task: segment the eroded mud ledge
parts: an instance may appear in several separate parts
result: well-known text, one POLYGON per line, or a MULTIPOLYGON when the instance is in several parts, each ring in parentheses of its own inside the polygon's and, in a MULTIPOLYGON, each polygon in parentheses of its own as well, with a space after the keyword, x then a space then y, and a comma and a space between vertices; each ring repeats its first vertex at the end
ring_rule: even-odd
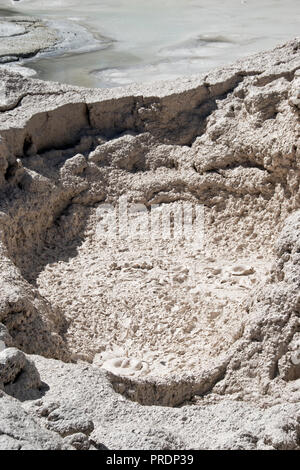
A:
MULTIPOLYGON (((21 421, 34 419, 47 435, 44 439, 56 448, 66 445, 120 448, 299 448, 299 392, 300 366, 295 359, 299 346, 299 299, 299 125, 300 43, 298 39, 270 52, 258 55, 199 78, 160 83, 148 88, 134 87, 104 91, 81 89, 3 74, 0 100, 1 262, 2 289, 0 309, 1 339, 9 347, 0 352, 0 382, 5 393, 0 402, 19 410, 21 421), (116 203, 123 194, 132 202, 151 208, 155 203, 175 208, 184 201, 205 207, 205 246, 202 252, 184 244, 159 242, 155 251, 151 243, 118 243, 97 237, 98 209, 101 203, 116 203), (184 418, 198 433, 180 432, 174 423, 184 418), (175 410, 138 405, 183 405, 189 399, 189 404, 175 410), (69 396, 76 396, 76 414, 68 405, 69 396), (220 414, 236 415, 220 426, 220 414), (212 433, 203 430, 209 413, 212 433), (11 346, 33 356, 27 358, 11 346), (110 373, 100 368, 108 362, 110 373), (9 396, 27 403, 23 407, 9 396), (144 420, 153 424, 145 429, 144 420), (14 363, 14 373, 7 375, 14 363), (132 439, 131 429, 138 430, 132 439)), ((47 446, 37 435, 26 439, 6 430, 16 446, 47 446)))

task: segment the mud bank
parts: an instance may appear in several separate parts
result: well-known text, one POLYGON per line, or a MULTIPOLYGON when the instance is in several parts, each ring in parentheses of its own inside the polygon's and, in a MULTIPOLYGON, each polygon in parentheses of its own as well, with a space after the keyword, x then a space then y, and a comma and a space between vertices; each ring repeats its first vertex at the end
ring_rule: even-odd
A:
MULTIPOLYGON (((31 60, 46 57, 63 55, 64 53, 77 52, 83 52, 104 49, 110 45, 111 41, 98 34, 93 34, 84 27, 77 23, 65 20, 47 20, 26 16, 9 16, 0 18, 0 64, 6 64, 6 68, 10 66, 20 64, 20 65, 29 64, 31 60)), ((29 69, 33 75, 34 70, 29 69)))
POLYGON ((19 423, 34 423, 32 436, 20 436, 8 417, 0 422, 2 447, 109 448, 183 449, 190 448, 299 449, 300 388, 299 339, 299 233, 300 227, 299 170, 300 42, 296 39, 280 47, 194 79, 157 83, 148 87, 132 87, 109 90, 91 90, 28 79, 12 73, 2 74, 3 85, 0 102, 1 261, 0 329, 0 383, 3 393, 0 403, 6 409, 13 409, 19 423), (188 205, 194 215, 203 210, 203 243, 197 243, 183 231, 174 236, 174 220, 188 205), (127 198, 126 217, 135 219, 135 230, 120 238, 121 225, 119 212, 116 231, 111 231, 111 208, 119 207, 121 198, 127 198), (151 214, 169 214, 170 232, 166 235, 152 221, 151 214))

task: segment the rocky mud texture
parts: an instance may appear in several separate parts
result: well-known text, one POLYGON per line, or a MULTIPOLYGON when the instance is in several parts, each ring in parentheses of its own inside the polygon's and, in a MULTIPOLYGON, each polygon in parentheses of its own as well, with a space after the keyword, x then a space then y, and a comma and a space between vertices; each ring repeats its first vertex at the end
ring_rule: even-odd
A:
POLYGON ((0 215, 1 237, 0 348, 0 448, 150 449, 300 449, 300 295, 300 198, 299 194, 300 40, 295 41, 197 78, 110 90, 90 90, 34 80, 7 72, 1 76, 0 115, 0 215), (169 233, 162 232, 159 222, 167 214, 169 233), (177 222, 190 209, 190 225, 177 222), (131 229, 125 234, 124 213, 131 229))

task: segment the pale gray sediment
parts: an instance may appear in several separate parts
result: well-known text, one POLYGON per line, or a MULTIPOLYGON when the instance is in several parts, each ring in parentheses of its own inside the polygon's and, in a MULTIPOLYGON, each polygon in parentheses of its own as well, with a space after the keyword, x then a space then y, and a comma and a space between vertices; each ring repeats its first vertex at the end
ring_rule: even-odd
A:
POLYGON ((24 16, 10 16, 8 17, 0 17, 0 63, 7 64, 18 62, 22 64, 27 63, 31 59, 41 58, 71 52, 84 52, 106 48, 112 43, 110 39, 92 33, 81 25, 75 22, 59 20, 46 20, 24 16))
POLYGON ((0 339, 7 347, 0 351, 0 448, 221 449, 300 449, 300 365, 296 357, 300 347, 299 257, 300 203, 299 193, 300 39, 296 39, 280 47, 195 78, 110 90, 93 90, 28 79, 12 73, 0 73, 2 87, 0 91, 0 214, 1 246, 0 339), (149 209, 156 204, 173 208, 185 201, 206 207, 206 241, 204 253, 185 243, 157 241, 158 251, 149 242, 115 241, 97 231, 101 203, 114 203, 123 195, 149 209))

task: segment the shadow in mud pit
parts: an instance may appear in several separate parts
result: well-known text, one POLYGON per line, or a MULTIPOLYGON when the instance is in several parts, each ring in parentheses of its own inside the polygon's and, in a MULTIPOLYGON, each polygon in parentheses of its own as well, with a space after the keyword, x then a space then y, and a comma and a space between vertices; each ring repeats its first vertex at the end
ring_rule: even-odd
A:
POLYGON ((33 389, 25 390, 20 389, 12 393, 10 390, 4 389, 5 393, 6 393, 21 402, 24 402, 33 400, 37 400, 45 396, 46 392, 50 391, 50 387, 45 382, 41 382, 41 384, 37 389, 33 389))
POLYGON ((70 203, 59 215, 54 221, 52 225, 42 236, 39 246, 31 249, 29 257, 25 251, 23 256, 19 256, 19 259, 14 259, 14 262, 21 271, 23 277, 31 284, 37 288, 37 279, 40 273, 44 270, 46 266, 50 266, 58 261, 67 262, 78 255, 78 250, 86 238, 85 231, 91 208, 86 206, 74 204, 70 203))

